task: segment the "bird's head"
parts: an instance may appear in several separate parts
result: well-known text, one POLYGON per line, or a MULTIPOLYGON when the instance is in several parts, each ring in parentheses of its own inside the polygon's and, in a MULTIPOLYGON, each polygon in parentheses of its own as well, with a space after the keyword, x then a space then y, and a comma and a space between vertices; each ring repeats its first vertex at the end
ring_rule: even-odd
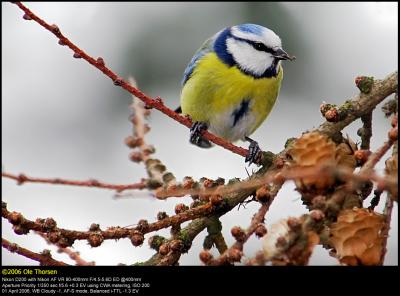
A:
POLYGON ((281 60, 294 60, 295 58, 286 53, 282 48, 281 39, 271 30, 262 26, 254 24, 244 24, 226 28, 218 33, 214 45, 214 49, 219 58, 231 66, 235 65, 244 72, 257 78, 276 76, 278 71, 281 60))

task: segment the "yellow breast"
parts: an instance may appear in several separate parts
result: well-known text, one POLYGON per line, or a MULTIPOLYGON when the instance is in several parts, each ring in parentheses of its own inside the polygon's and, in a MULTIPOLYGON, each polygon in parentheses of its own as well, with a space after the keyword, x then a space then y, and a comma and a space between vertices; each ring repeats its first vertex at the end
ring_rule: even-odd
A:
POLYGON ((251 76, 243 73, 236 67, 229 67, 220 60, 215 53, 209 53, 199 61, 190 78, 183 87, 181 94, 181 104, 182 112, 191 116, 193 121, 203 121, 210 125, 210 130, 220 136, 232 141, 237 140, 254 132, 258 127, 266 118, 270 112, 277 98, 283 76, 283 69, 280 67, 277 77, 255 79, 251 76), (232 113, 240 107, 243 100, 249 100, 249 117, 243 118, 242 123, 236 127, 233 123, 232 113))

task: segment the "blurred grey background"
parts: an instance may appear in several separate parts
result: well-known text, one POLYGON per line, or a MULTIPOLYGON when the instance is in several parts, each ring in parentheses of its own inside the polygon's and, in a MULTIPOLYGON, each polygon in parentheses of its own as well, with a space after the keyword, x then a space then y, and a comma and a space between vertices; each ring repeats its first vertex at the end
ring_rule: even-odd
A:
MULTIPOLYGON (((353 79, 360 74, 383 78, 398 68, 398 4, 378 2, 360 3, 239 3, 220 2, 206 3, 114 3, 28 3, 27 6, 50 23, 56 23, 65 35, 92 56, 102 56, 109 67, 124 77, 134 75, 143 91, 151 96, 161 96, 170 108, 178 107, 182 73, 193 54, 205 39, 224 27, 242 23, 257 23, 273 30, 281 37, 285 50, 298 58, 295 62, 284 64, 285 75, 279 99, 268 119, 253 136, 264 150, 279 152, 288 138, 319 125, 323 120, 318 109, 321 102, 340 103, 358 93, 353 79)), ((143 166, 128 161, 129 149, 122 143, 132 128, 128 120, 131 97, 102 74, 83 60, 72 58, 72 51, 57 44, 55 37, 35 23, 23 20, 21 10, 11 3, 2 3, 2 171, 40 177, 55 177, 85 180, 90 178, 122 184, 136 182, 146 175, 143 166)), ((131 192, 126 198, 115 200, 113 192, 99 189, 37 184, 16 185, 14 181, 2 178, 2 199, 7 202, 10 210, 20 211, 29 219, 53 217, 61 228, 87 230, 91 223, 99 223, 101 227, 133 225, 142 217, 154 222, 158 210, 173 214, 175 204, 182 202, 189 205, 192 200, 188 197, 158 201, 145 191, 131 192)), ((151 131, 146 139, 158 149, 156 155, 180 181, 185 176, 217 178, 247 177, 243 159, 218 147, 204 151, 188 143, 189 130, 154 110, 150 118, 151 131)), ((147 240, 142 247, 134 248, 128 239, 106 241, 101 247, 91 248, 85 241, 75 242, 74 247, 88 261, 95 260, 98 265, 130 264, 148 259, 154 252, 148 248, 147 240)), ((307 212, 291 182, 281 192, 265 218, 268 226, 287 216, 297 216, 307 212)), ((246 228, 259 205, 251 203, 245 209, 233 210, 222 218, 223 232, 229 246, 234 242, 229 230, 236 224, 246 228)), ((8 223, 2 220, 2 236, 36 252, 49 247, 38 235, 16 236, 8 223)), ((374 151, 385 140, 390 124, 378 107, 374 113, 372 147, 374 151)), ((396 202, 385 265, 398 265, 398 211, 396 202)), ((206 233, 202 232, 195 241, 191 251, 180 258, 183 265, 200 265, 198 257, 206 233)), ((318 246, 310 261, 311 265, 335 265, 339 263, 318 246)), ((36 263, 2 249, 3 265, 31 265, 36 263)), ((261 249, 261 241, 253 237, 246 245, 245 254, 251 256, 261 249)), ((355 131, 361 126, 358 121, 344 130, 355 140, 359 140, 355 131)), ((54 257, 73 264, 67 256, 54 252, 54 257)), ((382 211, 384 197, 376 210, 382 211)), ((158 232, 168 236, 168 230, 158 232)))

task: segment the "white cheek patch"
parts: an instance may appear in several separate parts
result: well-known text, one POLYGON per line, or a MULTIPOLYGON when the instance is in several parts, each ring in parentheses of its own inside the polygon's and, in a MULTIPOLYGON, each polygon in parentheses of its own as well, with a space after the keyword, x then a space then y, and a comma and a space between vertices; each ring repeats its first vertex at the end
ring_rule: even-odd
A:
POLYGON ((232 55, 237 64, 244 70, 258 75, 262 75, 273 63, 274 59, 271 54, 263 51, 259 51, 249 44, 243 41, 236 40, 232 38, 228 38, 226 42, 227 42, 227 49, 232 55))

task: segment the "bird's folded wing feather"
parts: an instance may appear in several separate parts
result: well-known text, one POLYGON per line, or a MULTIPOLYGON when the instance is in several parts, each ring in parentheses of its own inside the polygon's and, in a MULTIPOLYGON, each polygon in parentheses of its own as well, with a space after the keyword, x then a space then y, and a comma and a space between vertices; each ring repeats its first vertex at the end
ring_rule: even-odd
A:
POLYGON ((187 66, 184 72, 184 75, 182 81, 182 88, 185 84, 190 78, 199 60, 203 57, 208 53, 213 51, 214 43, 216 38, 219 33, 218 31, 218 33, 206 40, 203 44, 196 52, 187 66))

